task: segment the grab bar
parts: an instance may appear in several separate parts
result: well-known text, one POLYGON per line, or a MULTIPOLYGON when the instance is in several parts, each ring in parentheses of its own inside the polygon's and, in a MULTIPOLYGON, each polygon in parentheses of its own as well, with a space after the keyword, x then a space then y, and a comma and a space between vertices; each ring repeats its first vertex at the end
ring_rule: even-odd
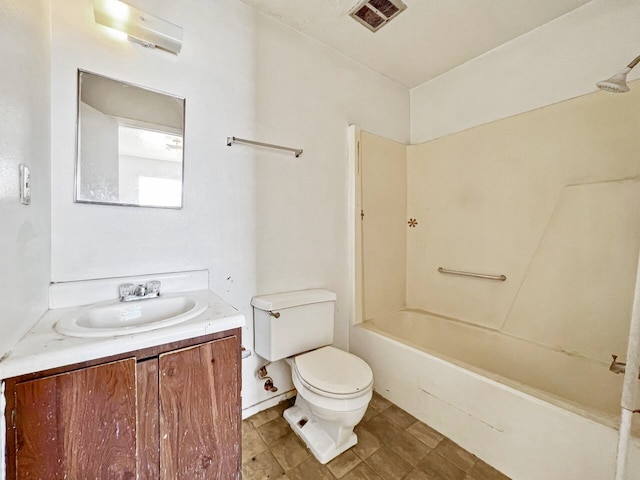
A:
POLYGON ((438 267, 438 272, 447 274, 451 274, 465 276, 494 280, 501 281, 506 281, 507 277, 504 275, 495 275, 476 273, 467 272, 454 270, 446 269, 442 267, 438 267))
POLYGON ((281 146, 272 144, 266 143, 245 139, 240 138, 233 136, 230 137, 227 137, 227 146, 231 146, 235 143, 238 143, 251 145, 293 152, 296 158, 300 157, 304 150, 294 148, 281 146))

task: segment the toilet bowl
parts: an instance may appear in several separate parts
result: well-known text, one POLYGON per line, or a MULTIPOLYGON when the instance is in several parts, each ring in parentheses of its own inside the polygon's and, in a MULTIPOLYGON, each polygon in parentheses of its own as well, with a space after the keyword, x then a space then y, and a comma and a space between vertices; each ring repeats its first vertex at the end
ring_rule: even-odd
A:
POLYGON ((373 377, 370 367, 362 360, 356 356, 333 347, 328 346, 291 358, 287 362, 291 366, 293 383, 297 391, 296 404, 284 412, 283 416, 297 435, 301 437, 317 459, 323 464, 355 445, 358 441, 353 429, 362 420, 372 396, 373 386, 373 377))
POLYGON ((293 430, 304 442, 318 460, 324 464, 357 443, 357 437, 353 430, 363 417, 373 393, 373 374, 366 362, 354 355, 328 345, 333 342, 333 328, 336 294, 330 291, 316 289, 253 297, 252 302, 254 309, 254 345, 256 353, 271 362, 283 359, 290 365, 293 383, 297 391, 295 405, 284 411, 283 415, 293 430))

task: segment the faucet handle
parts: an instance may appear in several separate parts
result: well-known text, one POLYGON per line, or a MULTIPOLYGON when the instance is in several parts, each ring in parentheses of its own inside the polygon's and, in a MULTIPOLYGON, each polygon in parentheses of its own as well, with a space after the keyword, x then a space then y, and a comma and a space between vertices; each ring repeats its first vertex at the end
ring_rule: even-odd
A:
POLYGON ((146 283, 147 294, 158 294, 159 296, 160 292, 161 282, 156 280, 154 280, 146 283))
POLYGON ((126 283, 119 286, 119 295, 121 299, 134 294, 136 287, 134 284, 130 283, 126 283))

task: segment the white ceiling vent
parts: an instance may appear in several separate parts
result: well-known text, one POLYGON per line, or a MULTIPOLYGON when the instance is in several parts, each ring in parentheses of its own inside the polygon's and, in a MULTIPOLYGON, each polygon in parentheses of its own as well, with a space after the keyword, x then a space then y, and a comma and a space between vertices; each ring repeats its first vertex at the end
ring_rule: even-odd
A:
POLYGON ((349 15, 370 30, 375 32, 381 28, 407 8, 407 6, 400 0, 365 0, 360 2, 350 11, 349 15))

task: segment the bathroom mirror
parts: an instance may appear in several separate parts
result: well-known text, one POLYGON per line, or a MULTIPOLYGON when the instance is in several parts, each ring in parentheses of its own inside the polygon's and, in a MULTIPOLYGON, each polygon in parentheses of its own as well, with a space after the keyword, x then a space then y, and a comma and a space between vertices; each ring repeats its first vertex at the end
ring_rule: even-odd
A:
POLYGON ((78 70, 77 151, 75 173, 75 202, 178 209, 182 208, 183 188, 183 162, 185 99, 116 80, 85 71, 78 70))

